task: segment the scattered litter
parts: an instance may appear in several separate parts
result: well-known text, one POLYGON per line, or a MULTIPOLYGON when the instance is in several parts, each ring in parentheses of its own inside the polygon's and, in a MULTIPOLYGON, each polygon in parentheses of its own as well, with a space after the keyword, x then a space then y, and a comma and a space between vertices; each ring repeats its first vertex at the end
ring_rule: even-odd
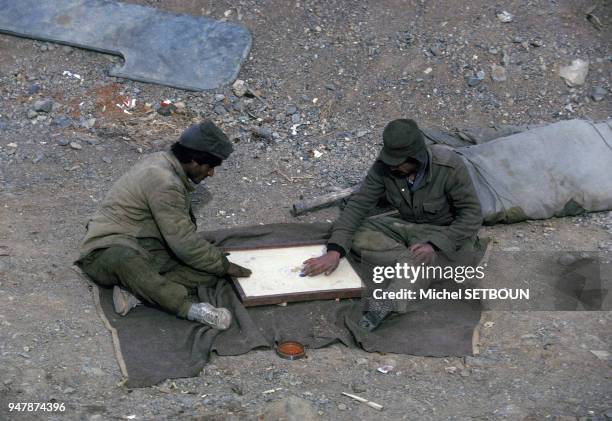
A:
POLYGON ((488 321, 484 323, 484 327, 486 328, 490 328, 494 326, 495 324, 496 323, 492 321, 488 321))
POLYGON ((429 67, 425 69, 424 72, 426 74, 428 74, 432 72, 434 70, 430 67, 429 67))
POLYGON ((136 99, 132 98, 134 99, 127 99, 122 102, 122 104, 116 104, 117 107, 123 110, 124 113, 128 114, 132 114, 130 111, 136 108, 136 99))
POLYGON ((319 158, 324 155, 323 154, 323 153, 317 150, 313 150, 313 154, 314 158, 319 158))
POLYGON ((280 388, 276 388, 263 391, 262 394, 269 394, 274 393, 283 389, 282 387, 278 387, 280 388))
POLYGON ((341 392, 342 394, 343 395, 358 401, 365 404, 370 407, 379 411, 383 410, 383 406, 374 402, 368 400, 359 396, 345 392, 341 392))
POLYGON ((63 71, 62 75, 72 79, 83 80, 81 76, 79 74, 73 73, 69 71, 65 70, 66 71, 63 71))
POLYGON ((18 145, 15 143, 10 143, 6 145, 8 146, 7 147, 13 148, 17 148, 18 145))
POLYGON ((294 136, 298 135, 297 128, 302 125, 302 123, 298 123, 291 126, 291 134, 294 136))
POLYGON ((394 366, 390 365, 384 365, 382 366, 377 368, 377 371, 383 374, 386 374, 390 372, 394 369, 394 366))
POLYGON ((501 11, 496 14, 498 20, 503 23, 509 23, 513 21, 514 17, 514 15, 506 11, 501 11))
POLYGON ((445 372, 450 373, 448 374, 453 374, 457 371, 457 367, 453 366, 447 366, 449 367, 445 367, 445 372))
POLYGON ((602 350, 591 350, 589 351, 599 359, 605 361, 609 359, 610 358, 610 354, 608 351, 602 350))
POLYGON ((163 116, 169 116, 174 112, 176 111, 176 108, 172 101, 168 99, 167 99, 160 102, 160 105, 157 109, 157 113, 163 116))
POLYGON ((594 14, 593 13, 597 7, 598 5, 599 4, 595 4, 587 9, 586 14, 586 19, 593 25, 595 29, 600 30, 602 29, 603 25, 600 19, 594 14))
POLYGON ((129 415, 125 417, 129 420, 132 420, 136 418, 136 415, 129 415))
POLYGON ((289 176, 279 169, 276 169, 272 172, 280 175, 286 180, 289 182, 293 182, 297 180, 313 179, 312 178, 314 177, 308 176, 289 176))

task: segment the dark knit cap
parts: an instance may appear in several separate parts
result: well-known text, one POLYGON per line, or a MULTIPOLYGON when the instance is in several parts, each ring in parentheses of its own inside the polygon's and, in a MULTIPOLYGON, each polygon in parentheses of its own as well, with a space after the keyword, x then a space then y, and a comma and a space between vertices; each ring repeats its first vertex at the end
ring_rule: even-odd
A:
POLYGON ((183 131, 179 138, 178 143, 187 148, 208 153, 224 160, 228 158, 233 151, 233 147, 227 135, 210 120, 207 120, 201 123, 193 125, 183 131))
POLYGON ((387 124, 383 132, 383 148, 378 158, 386 164, 392 166, 396 166, 401 164, 409 158, 413 158, 422 163, 425 163, 427 159, 427 152, 423 136, 415 121, 408 119, 396 119, 387 124))

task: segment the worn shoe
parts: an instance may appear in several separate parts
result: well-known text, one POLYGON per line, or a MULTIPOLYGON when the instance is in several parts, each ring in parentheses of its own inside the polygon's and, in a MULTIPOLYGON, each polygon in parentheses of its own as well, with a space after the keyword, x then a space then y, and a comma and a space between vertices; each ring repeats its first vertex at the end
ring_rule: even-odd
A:
POLYGON ((359 327, 366 329, 371 332, 372 331, 379 327, 382 322, 391 312, 389 311, 369 311, 365 312, 359 322, 359 327))
POLYGON ((131 309, 143 303, 127 290, 123 289, 118 286, 114 286, 113 293, 113 305, 115 312, 123 316, 127 315, 131 309))
POLYGON ((191 305, 187 316, 188 320, 196 321, 210 326, 216 329, 225 330, 230 327, 232 320, 231 312, 225 308, 216 308, 208 303, 196 303, 191 305))
POLYGON ((375 330, 382 322, 386 318, 391 314, 394 308, 392 300, 377 300, 371 298, 366 300, 363 315, 359 322, 359 326, 370 331, 375 330))

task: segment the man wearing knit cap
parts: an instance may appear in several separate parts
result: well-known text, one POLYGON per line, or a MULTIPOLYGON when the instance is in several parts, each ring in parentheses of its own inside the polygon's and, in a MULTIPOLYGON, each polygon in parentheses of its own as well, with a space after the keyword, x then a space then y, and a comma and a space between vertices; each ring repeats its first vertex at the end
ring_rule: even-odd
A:
MULTIPOLYGON (((404 262, 414 265, 439 263, 452 264, 479 248, 477 233, 482 221, 480 204, 470 177, 461 157, 449 148, 436 145, 427 147, 423 136, 414 120, 400 119, 389 122, 383 132, 383 147, 376 161, 370 169, 360 189, 352 195, 342 213, 333 226, 325 255, 304 261, 303 275, 314 276, 322 273, 329 274, 335 270, 341 258, 350 252, 356 254, 361 260, 389 266, 404 262), (400 212, 397 217, 387 216, 365 219, 381 199, 385 199, 400 212)), ((392 312, 407 312, 407 300, 377 300, 368 297, 360 326, 373 331, 392 312)), ((391 280, 386 289, 394 292, 403 289, 416 290, 429 287, 429 280, 420 278, 413 283, 397 278, 391 280)))
POLYGON ((228 261, 224 253, 197 233, 196 221, 192 211, 190 195, 195 185, 214 174, 214 169, 233 152, 233 146, 225 134, 210 120, 187 128, 168 151, 151 154, 138 163, 115 183, 87 225, 87 231, 80 248, 80 257, 76 264, 97 283, 106 287, 114 287, 113 295, 115 310, 123 315, 142 302, 156 306, 179 317, 206 324, 221 330, 228 329, 232 320, 232 314, 226 308, 215 308, 209 303, 196 302, 193 298, 198 286, 212 287, 228 276, 245 277, 250 275, 250 271, 228 261))

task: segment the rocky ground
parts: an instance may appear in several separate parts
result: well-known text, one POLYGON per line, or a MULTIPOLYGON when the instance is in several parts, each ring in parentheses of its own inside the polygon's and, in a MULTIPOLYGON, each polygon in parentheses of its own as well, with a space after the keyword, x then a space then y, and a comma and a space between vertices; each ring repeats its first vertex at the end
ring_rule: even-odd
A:
MULTIPOLYGON (((611 2, 516 0, 501 3, 437 1, 232 1, 148 0, 134 3, 242 23, 253 33, 253 48, 239 75, 246 85, 205 92, 191 92, 108 77, 108 69, 122 60, 118 57, 4 35, 0 35, 0 222, 0 419, 273 419, 292 415, 305 419, 511 419, 604 420, 612 418, 612 315, 608 312, 488 312, 480 340, 481 356, 448 359, 372 354, 339 346, 309 352, 309 359, 291 363, 278 359, 271 351, 257 351, 239 357, 215 357, 198 378, 174 380, 150 389, 124 389, 109 335, 95 313, 89 289, 70 268, 87 220, 114 180, 144 154, 167 147, 186 125, 208 116, 230 133, 237 152, 193 198, 202 229, 295 220, 288 211, 294 201, 357 184, 380 148, 382 126, 393 117, 412 117, 425 126, 447 129, 495 124, 529 124, 581 118, 598 121, 611 117, 611 2), (66 412, 40 415, 7 413, 7 402, 65 402, 66 412), (579 74, 567 76, 577 85, 571 87, 560 75, 576 58, 589 63, 584 82, 579 74), (340 391, 350 391, 386 405, 382 413, 341 396, 340 391), (386 375, 375 370, 385 363, 396 367, 386 375)), ((610 250, 612 246, 612 213, 482 228, 482 233, 494 239, 493 248, 504 250, 610 250)), ((304 221, 333 220, 338 211, 330 209, 297 218, 304 221)))

